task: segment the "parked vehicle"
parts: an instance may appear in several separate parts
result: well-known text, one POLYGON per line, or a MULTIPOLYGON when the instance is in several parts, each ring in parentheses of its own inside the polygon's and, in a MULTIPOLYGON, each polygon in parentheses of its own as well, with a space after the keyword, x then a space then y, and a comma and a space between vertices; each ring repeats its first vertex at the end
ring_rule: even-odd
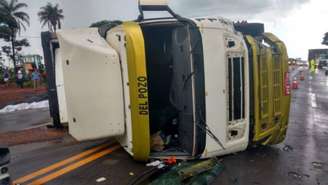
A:
POLYGON ((284 140, 287 129, 290 100, 288 69, 288 60, 285 44, 272 34, 259 31, 261 39, 237 32, 234 23, 224 18, 201 18, 187 19, 176 14, 162 1, 158 3, 140 0, 140 15, 137 21, 117 22, 98 28, 90 28, 58 31, 56 37, 47 32, 42 34, 45 61, 48 68, 49 83, 51 113, 56 125, 60 126, 62 119, 68 122, 70 134, 80 141, 111 137, 116 137, 126 151, 137 160, 144 161, 150 158, 164 158, 172 156, 183 159, 207 158, 245 150, 250 145, 267 145, 280 143, 284 140), (173 17, 166 18, 144 19, 144 11, 168 11, 173 17), (56 86, 55 74, 63 74, 56 86), (54 66, 54 62, 62 64, 54 66))
POLYGON ((328 67, 328 61, 325 59, 319 59, 318 68, 319 69, 325 69, 323 68, 328 67))
POLYGON ((10 177, 8 169, 8 165, 10 160, 10 156, 9 149, 6 147, 0 146, 0 185, 9 185, 10 183, 10 177))

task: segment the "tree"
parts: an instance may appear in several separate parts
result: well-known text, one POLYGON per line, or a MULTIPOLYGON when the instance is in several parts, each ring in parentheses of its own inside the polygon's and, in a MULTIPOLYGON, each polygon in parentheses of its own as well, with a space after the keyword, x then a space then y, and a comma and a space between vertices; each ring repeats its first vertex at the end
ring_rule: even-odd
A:
POLYGON ((104 25, 111 24, 112 21, 106 20, 101 20, 103 21, 99 21, 91 24, 90 27, 100 27, 104 25))
MULTIPOLYGON (((30 45, 29 41, 26 39, 23 39, 19 40, 15 40, 14 43, 14 49, 16 54, 15 55, 15 59, 17 65, 17 58, 19 58, 19 51, 21 51, 23 47, 29 47, 30 45)), ((2 46, 2 52, 6 54, 6 56, 12 59, 13 59, 12 51, 12 47, 10 46, 2 46)))
POLYGON ((322 43, 323 45, 327 45, 328 47, 328 32, 326 33, 325 33, 322 43))
POLYGON ((91 24, 89 27, 93 27, 97 28, 104 27, 108 27, 108 28, 117 26, 118 25, 122 24, 122 21, 116 20, 112 21, 108 20, 101 20, 103 21, 99 21, 91 24))
POLYGON ((9 46, 2 46, 2 52, 4 53, 9 57, 11 53, 11 47, 9 46))
POLYGON ((25 3, 19 3, 18 0, 0 0, 0 13, 1 11, 0 18, 0 23, 1 31, 0 38, 6 39, 4 40, 7 41, 11 42, 12 55, 11 56, 13 61, 14 67, 15 72, 16 70, 16 56, 15 43, 17 34, 21 32, 22 29, 26 31, 26 26, 29 26, 29 15, 25 12, 21 10, 29 6, 25 3))
POLYGON ((15 48, 18 47, 29 47, 30 45, 29 41, 25 38, 24 39, 18 40, 17 40, 14 42, 15 48))
POLYGON ((42 27, 43 27, 46 25, 48 25, 49 31, 54 32, 56 32, 57 28, 60 29, 61 29, 61 20, 63 20, 64 19, 63 10, 59 8, 59 6, 58 4, 54 5, 50 3, 47 3, 47 5, 43 7, 41 7, 39 12, 38 13, 42 27))
POLYGON ((3 39, 8 42, 10 41, 11 29, 7 26, 9 25, 3 24, 0 23, 0 39, 3 39))

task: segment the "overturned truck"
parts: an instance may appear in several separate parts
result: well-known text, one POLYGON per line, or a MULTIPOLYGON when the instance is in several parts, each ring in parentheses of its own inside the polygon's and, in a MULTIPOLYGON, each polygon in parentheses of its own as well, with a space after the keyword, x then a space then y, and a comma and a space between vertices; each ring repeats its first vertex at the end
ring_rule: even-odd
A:
POLYGON ((70 134, 79 141, 111 137, 116 138, 125 150, 137 160, 144 161, 150 158, 165 158, 173 156, 183 159, 207 158, 245 150, 250 145, 270 145, 282 142, 285 138, 288 124, 290 98, 286 48, 282 41, 270 33, 258 32, 247 33, 251 24, 234 25, 231 21, 221 18, 200 18, 188 19, 175 14, 163 1, 156 4, 140 0, 140 16, 136 21, 114 22, 99 28, 89 28, 58 31, 56 36, 47 32, 42 33, 42 40, 49 79, 50 110, 55 124, 58 128, 67 122, 70 134), (164 18, 144 19, 144 11, 167 11, 173 16, 164 18))

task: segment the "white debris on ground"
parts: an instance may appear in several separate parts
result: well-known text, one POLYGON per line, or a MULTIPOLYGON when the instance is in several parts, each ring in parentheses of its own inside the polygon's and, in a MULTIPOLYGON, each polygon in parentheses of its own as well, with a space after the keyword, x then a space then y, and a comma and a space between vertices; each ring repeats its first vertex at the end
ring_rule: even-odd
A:
POLYGON ((106 181, 106 178, 105 177, 101 177, 97 179, 96 182, 98 182, 98 183, 106 181))
POLYGON ((156 161, 154 161, 145 165, 148 167, 154 167, 159 165, 163 163, 162 162, 158 160, 156 161))
POLYGON ((165 168, 165 164, 161 161, 157 160, 158 161, 154 161, 145 165, 148 167, 157 167, 159 169, 163 168, 164 166, 165 168))
POLYGON ((8 113, 22 110, 35 109, 44 108, 48 108, 49 106, 48 100, 44 100, 44 101, 29 103, 24 103, 13 105, 9 105, 0 110, 0 113, 8 113))

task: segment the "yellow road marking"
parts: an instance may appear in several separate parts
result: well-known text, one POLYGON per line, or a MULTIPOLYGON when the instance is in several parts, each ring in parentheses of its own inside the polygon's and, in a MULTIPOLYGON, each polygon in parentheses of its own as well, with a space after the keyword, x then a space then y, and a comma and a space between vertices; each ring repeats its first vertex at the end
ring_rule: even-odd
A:
POLYGON ((29 185, 42 185, 61 176, 74 170, 93 161, 102 157, 113 152, 114 151, 122 147, 120 145, 116 145, 112 147, 104 150, 100 152, 94 154, 86 158, 76 162, 68 166, 50 174, 46 176, 36 180, 30 183, 29 185))
POLYGON ((58 168, 63 166, 80 159, 93 153, 97 151, 105 148, 110 146, 109 142, 96 147, 92 148, 81 153, 73 156, 64 160, 60 161, 45 168, 39 170, 30 174, 20 178, 14 181, 13 184, 21 184, 35 178, 39 176, 47 173, 58 168))

